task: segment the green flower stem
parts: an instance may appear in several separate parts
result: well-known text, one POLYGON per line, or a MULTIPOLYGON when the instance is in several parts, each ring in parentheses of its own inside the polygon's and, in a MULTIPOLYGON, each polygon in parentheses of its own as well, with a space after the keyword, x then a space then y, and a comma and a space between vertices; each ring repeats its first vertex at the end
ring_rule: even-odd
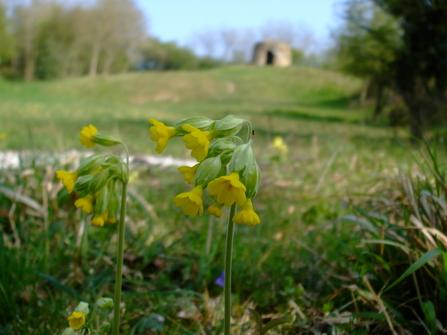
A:
POLYGON ((97 313, 98 313, 99 306, 96 303, 94 309, 94 310, 92 314, 91 314, 89 319, 86 323, 86 325, 93 324, 94 322, 94 318, 95 318, 97 313))
POLYGON ((119 233, 118 248, 116 266, 115 292, 114 301, 114 308, 113 331, 113 335, 119 335, 120 313, 121 292, 122 288, 122 269, 123 265, 124 243, 124 233, 125 235, 124 225, 126 210, 127 184, 127 182, 123 183, 121 206, 121 211, 119 223, 119 233))
POLYGON ((231 206, 230 212, 227 231, 226 246, 225 257, 224 280, 224 308, 225 312, 224 331, 224 335, 230 335, 231 327, 231 285, 232 263, 232 257, 234 234, 234 223, 232 220, 235 214, 236 208, 236 203, 231 206))

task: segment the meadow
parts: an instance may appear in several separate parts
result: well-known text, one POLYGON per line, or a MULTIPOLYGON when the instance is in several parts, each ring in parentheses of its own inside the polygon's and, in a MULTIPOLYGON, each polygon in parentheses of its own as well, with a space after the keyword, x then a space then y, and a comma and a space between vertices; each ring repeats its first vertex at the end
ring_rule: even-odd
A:
MULTIPOLYGON (((359 107, 357 101, 362 82, 338 73, 302 67, 284 68, 264 68, 236 66, 203 71, 181 71, 126 74, 31 83, 0 81, 0 151, 25 150, 33 157, 72 150, 84 150, 78 140, 80 129, 89 124, 118 136, 127 144, 132 155, 155 155, 155 144, 150 139, 148 118, 153 118, 169 124, 180 118, 201 115, 217 120, 231 113, 250 120, 255 130, 254 147, 262 173, 262 184, 254 203, 262 223, 254 227, 237 225, 233 271, 233 334, 255 334, 257 314, 264 324, 275 318, 288 321, 269 333, 275 334, 435 334, 446 326, 442 321, 446 311, 445 265, 437 255, 446 248, 445 221, 447 211, 443 168, 445 156, 441 139, 427 147, 412 147, 404 129, 390 129, 385 119, 371 122, 372 107, 359 107), (431 251, 432 257, 423 262, 423 266, 388 291, 383 291, 423 255, 431 251), (278 150, 272 143, 278 135, 288 147, 287 153, 278 150)), ((77 194, 68 194, 54 175, 56 170, 75 168, 78 159, 66 159, 45 164, 30 159, 22 161, 20 169, 0 169, 0 217, 2 237, 0 241, 0 334, 60 334, 67 325, 66 319, 79 301, 94 302, 97 298, 113 295, 113 262, 116 246, 116 226, 92 227, 83 213, 72 206, 77 194)), ((150 166, 137 159, 132 165, 126 225, 123 292, 123 334, 220 334, 223 316, 222 289, 215 281, 222 274, 225 237, 225 218, 218 220, 205 213, 203 217, 188 218, 171 202, 175 195, 189 190, 176 166, 150 166)), ((161 155, 191 159, 180 139, 161 155)))

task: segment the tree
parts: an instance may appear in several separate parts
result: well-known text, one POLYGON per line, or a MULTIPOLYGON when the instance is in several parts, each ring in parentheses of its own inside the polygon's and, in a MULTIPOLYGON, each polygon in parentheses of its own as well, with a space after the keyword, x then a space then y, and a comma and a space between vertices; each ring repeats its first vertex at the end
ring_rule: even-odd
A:
POLYGON ((16 5, 13 9, 13 30, 21 58, 24 64, 23 67, 25 81, 29 81, 33 79, 38 51, 38 40, 41 22, 43 21, 48 13, 48 7, 46 2, 42 0, 32 0, 29 4, 23 3, 16 5))
POLYGON ((106 74, 110 72, 111 67, 114 60, 120 52, 126 52, 140 42, 145 34, 145 24, 143 16, 141 12, 132 0, 98 0, 94 8, 89 12, 90 18, 91 37, 89 41, 91 53, 90 57, 89 76, 95 76, 98 71, 98 65, 100 61, 100 56, 103 56, 102 73, 106 74))
POLYGON ((6 8, 0 0, 0 67, 12 59, 15 53, 15 42, 12 35, 9 33, 7 23, 8 25, 8 20, 6 14, 6 8))
POLYGON ((385 103, 384 91, 393 85, 393 63, 395 60, 395 55, 401 43, 401 33, 397 21, 390 15, 386 13, 380 8, 376 6, 371 2, 354 0, 346 3, 345 14, 344 13, 345 24, 339 29, 333 33, 336 43, 336 47, 337 61, 340 68, 343 72, 365 79, 364 89, 362 91, 362 97, 364 97, 369 87, 374 87, 376 96, 376 105, 374 113, 374 119, 379 116, 385 103))
POLYGON ((373 0, 378 6, 396 18, 402 31, 402 44, 395 52, 393 66, 395 83, 397 88, 402 95, 411 115, 411 132, 417 138, 422 138, 424 125, 442 104, 446 102, 447 76, 447 0, 373 0))

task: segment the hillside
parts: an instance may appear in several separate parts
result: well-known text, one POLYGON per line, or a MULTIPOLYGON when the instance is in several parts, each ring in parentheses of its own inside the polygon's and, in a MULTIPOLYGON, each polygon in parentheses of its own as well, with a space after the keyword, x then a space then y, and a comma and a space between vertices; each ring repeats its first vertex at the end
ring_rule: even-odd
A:
MULTIPOLYGON (((345 134, 348 126, 352 125, 355 129, 349 131, 350 135, 364 131, 357 126, 362 123, 368 111, 350 108, 350 103, 358 92, 361 84, 358 80, 336 73, 318 69, 302 68, 264 68, 245 66, 219 68, 206 71, 185 71, 133 73, 95 78, 72 78, 60 81, 23 83, 0 81, 0 132, 5 134, 0 142, 0 149, 19 149, 27 147, 52 150, 62 150, 77 146, 72 134, 91 122, 102 129, 121 133, 124 139, 132 143, 130 147, 141 152, 153 152, 140 140, 147 137, 148 118, 159 119, 168 123, 179 118, 197 115, 203 115, 216 118, 226 114, 236 114, 252 120, 259 134, 277 132, 287 135, 291 133, 307 137, 313 134, 345 134)), ((375 137, 384 133, 375 131, 375 137)))

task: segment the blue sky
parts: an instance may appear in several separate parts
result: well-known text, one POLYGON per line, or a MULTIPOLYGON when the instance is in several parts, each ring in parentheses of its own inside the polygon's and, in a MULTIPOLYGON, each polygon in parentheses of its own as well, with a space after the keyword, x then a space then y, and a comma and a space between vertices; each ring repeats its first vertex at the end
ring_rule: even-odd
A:
POLYGON ((329 40, 330 28, 336 26, 339 20, 336 14, 336 5, 340 0, 219 0, 136 0, 140 8, 144 11, 149 22, 149 31, 151 35, 159 38, 164 41, 175 41, 183 45, 189 43, 193 34, 207 30, 228 29, 258 29, 268 22, 279 22, 283 21, 295 25, 305 27, 313 32, 319 41, 329 40))

